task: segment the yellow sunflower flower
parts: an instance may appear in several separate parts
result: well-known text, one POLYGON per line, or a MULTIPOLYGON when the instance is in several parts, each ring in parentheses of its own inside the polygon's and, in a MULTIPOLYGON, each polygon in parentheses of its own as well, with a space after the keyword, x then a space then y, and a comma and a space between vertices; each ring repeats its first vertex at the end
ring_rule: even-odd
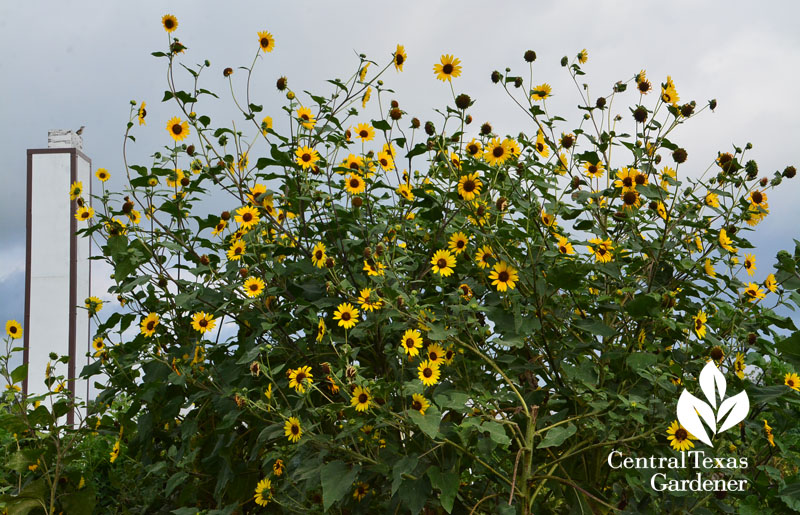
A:
POLYGON ((150 313, 140 322, 141 332, 145 337, 151 337, 155 332, 156 328, 160 321, 158 314, 154 313, 150 313))
POLYGON ((614 183, 614 187, 621 188, 623 192, 631 191, 636 189, 635 179, 638 171, 632 168, 623 167, 616 174, 617 179, 614 183))
POLYGON ((107 181, 110 177, 110 175, 107 169, 103 168, 99 168, 96 172, 95 174, 98 180, 99 180, 103 182, 107 181))
POLYGON ((110 463, 114 463, 115 461, 118 457, 120 453, 120 442, 121 441, 117 440, 109 454, 109 459, 110 463))
MULTIPOLYGON (((373 294, 373 290, 370 288, 365 288, 360 291, 358 300, 360 305, 363 310, 371 312, 374 310, 379 310, 383 305, 383 301, 379 298, 372 299, 373 294)), ((374 295, 377 297, 377 294, 374 295)))
POLYGON ((721 247, 731 253, 736 253, 737 249, 732 246, 732 240, 728 237, 726 229, 720 229, 719 236, 718 240, 721 247))
POLYGON ((576 57, 578 61, 580 64, 584 64, 587 62, 588 58, 588 53, 586 49, 584 48, 578 53, 576 57))
POLYGON ((326 330, 326 325, 323 318, 320 317, 318 321, 316 340, 317 342, 321 342, 323 340, 326 330))
POLYGON ((286 421, 284 427, 284 434, 288 439, 291 443, 297 443, 300 439, 302 435, 302 430, 299 419, 295 417, 289 417, 286 421))
POLYGON ((273 465, 273 473, 278 477, 282 475, 285 469, 285 466, 283 460, 279 458, 280 459, 277 459, 273 465))
POLYGON ((413 329, 407 329, 404 333, 401 340, 401 346, 405 352, 410 358, 419 354, 419 350, 422 346, 422 337, 420 331, 413 329))
POLYGON ((260 221, 258 210, 251 206, 243 206, 236 211, 235 220, 243 230, 248 230, 258 223, 260 221))
POLYGON ((314 246, 312 250, 311 257, 313 265, 319 268, 324 268, 327 256, 326 253, 326 246, 321 242, 317 242, 314 246))
POLYGON ((764 422, 764 428, 766 436, 771 446, 775 447, 773 432, 772 434, 772 429, 768 424, 767 420, 763 418, 764 422))
POLYGON ((95 210, 90 206, 85 205, 78 208, 74 216, 78 221, 85 221, 93 218, 95 214, 95 210))
POLYGON ((547 83, 543 83, 533 88, 531 95, 531 97, 534 101, 538 101, 543 100, 547 98, 551 95, 552 91, 551 86, 547 83))
POLYGON ((173 14, 167 14, 162 17, 162 24, 165 30, 170 33, 176 30, 178 26, 178 20, 173 14))
POLYGON ((369 390, 360 386, 356 386, 356 387, 351 398, 351 406, 355 407, 356 411, 362 412, 366 411, 370 408, 371 402, 371 396, 369 390))
POLYGON ((254 277, 250 276, 244 283, 243 286, 245 293, 248 297, 253 298, 258 297, 262 293, 265 288, 265 282, 259 277, 254 277))
POLYGON ((307 146, 300 146, 295 152, 295 162, 302 167, 303 170, 313 167, 320 157, 317 151, 307 146))
POLYGON ((469 240, 468 236, 462 232, 457 232, 452 235, 449 240, 448 246, 450 251, 457 255, 465 250, 469 240))
POLYGON ((599 178, 603 176, 605 170, 602 162, 592 163, 587 161, 583 165, 584 170, 586 174, 590 177, 595 178, 599 178))
POLYGON ((784 384, 792 389, 796 391, 800 391, 800 376, 795 373, 786 373, 784 380, 784 384))
POLYGON ((482 157, 482 144, 478 141, 473 138, 465 147, 466 153, 473 158, 477 159, 482 157))
POLYGON ((777 290, 777 282, 775 277, 774 274, 769 274, 765 280, 764 285, 770 292, 775 293, 777 290))
POLYGON ((393 63, 397 71, 403 72, 403 66, 407 58, 407 54, 406 53, 403 45, 398 44, 396 50, 394 54, 393 63))
POLYGON ((259 45, 262 51, 267 52, 272 52, 275 45, 275 41, 273 35, 267 31, 258 32, 258 37, 259 45))
POLYGON ((433 265, 433 272, 442 275, 443 277, 447 277, 453 273, 453 268, 456 264, 456 258, 447 250, 439 250, 434 253, 430 263, 433 265))
POLYGON ((258 505, 263 507, 267 506, 272 497, 271 488, 271 481, 269 478, 265 478, 258 482, 256 488, 255 487, 254 502, 258 505))
POLYGON ((428 360, 430 364, 439 366, 444 360, 445 351, 438 343, 432 343, 426 348, 424 357, 428 360))
POLYGON ((365 142, 374 139, 375 133, 374 128, 368 124, 364 123, 359 123, 355 128, 355 135, 359 138, 365 142))
POLYGON ((592 245, 588 247, 590 253, 594 255, 596 262, 606 263, 613 261, 613 245, 610 239, 603 240, 596 238, 588 240, 592 245))
POLYGON ((455 58, 451 55, 446 54, 441 56, 440 62, 434 65, 433 70, 438 80, 446 81, 450 81, 452 78, 460 76, 462 68, 461 68, 459 59, 455 58))
POLYGON ((706 334, 706 328, 707 316, 705 312, 701 310, 693 318, 693 330, 699 339, 703 339, 706 334))
POLYGON ((412 396, 411 408, 417 411, 421 414, 424 415, 427 409, 430 405, 429 401, 421 394, 414 393, 412 396))
POLYGON ((8 320, 5 327, 6 332, 8 336, 12 339, 17 339, 21 338, 22 334, 22 326, 15 320, 8 320))
POLYGON ((387 171, 394 169, 394 161, 391 155, 388 152, 382 151, 377 154, 377 163, 381 166, 382 170, 387 171))
POLYGON ((566 237, 558 236, 558 241, 557 246, 559 253, 569 255, 574 254, 575 252, 573 247, 566 237))
POLYGON ((748 283, 748 285, 743 293, 748 302, 757 301, 765 297, 765 293, 757 284, 753 283, 748 283))
POLYGON ((76 181, 71 184, 70 189, 70 199, 75 200, 81 196, 83 189, 82 182, 76 181))
POLYGON ((486 245, 484 245, 476 251, 475 260, 480 268, 486 268, 490 266, 490 260, 494 258, 494 255, 490 247, 486 245))
POLYGON ((461 176, 457 187, 457 191, 464 201, 471 201, 478 195, 480 195, 482 186, 482 181, 480 180, 478 172, 474 172, 461 176))
POLYGON ((706 258, 704 265, 704 270, 706 274, 712 277, 716 277, 716 272, 710 259, 706 258))
POLYGON ((408 184, 403 183, 398 186, 396 191, 400 195, 405 199, 409 201, 413 201, 415 197, 408 184))
POLYGON ((498 138, 493 138, 487 145, 485 150, 482 155, 483 159, 491 166, 501 165, 512 156, 507 145, 498 138))
POLYGON ((676 420, 670 425, 667 431, 669 444, 677 451, 685 451, 695 446, 691 440, 696 440, 696 438, 690 433, 676 420))
POLYGON ((744 354, 740 352, 736 352, 736 357, 734 363, 734 371, 736 376, 740 379, 744 379, 745 375, 745 371, 744 354))
POLYGON ((545 141, 543 133, 540 128, 537 133, 537 137, 535 142, 534 147, 537 153, 541 156, 545 158, 549 157, 549 152, 550 150, 545 141))
POLYGON ((226 253, 229 260, 234 261, 239 260, 245 252, 246 248, 245 242, 240 239, 236 239, 230 247, 226 253))
POLYGON ((197 331, 203 334, 213 329, 216 325, 216 321, 212 314, 208 314, 204 312, 197 312, 192 317, 192 327, 197 331))
POLYGON ((516 282, 520 279, 516 269, 510 266, 505 261, 501 261, 495 264, 489 275, 489 280, 493 281, 491 284, 496 287, 498 291, 506 291, 509 289, 514 289, 516 282))
POLYGON ((354 195, 361 193, 365 191, 365 181, 359 175, 350 173, 345 181, 345 189, 349 194, 354 195))
POLYGON ((359 502, 369 493, 369 487, 366 483, 360 482, 355 483, 355 488, 353 492, 353 498, 359 501, 359 502))
POLYGON ((755 262, 756 264, 756 257, 752 254, 746 254, 745 257, 744 267, 748 275, 752 276, 757 268, 755 262))
POLYGON ((304 393, 307 385, 311 385, 313 382, 313 375, 310 366, 301 366, 301 367, 289 370, 289 387, 294 389, 299 393, 304 393))
POLYGON ((631 209, 629 210, 637 209, 641 204, 641 198, 639 193, 635 190, 630 190, 622 193, 621 198, 623 202, 623 209, 631 209))
POLYGON ((188 136, 190 132, 188 122, 184 121, 177 117, 174 117, 169 120, 167 124, 166 129, 174 141, 178 142, 184 139, 188 136))
POLYGON ((359 311, 351 303, 342 303, 337 308, 333 316, 334 320, 339 320, 338 325, 345 329, 349 329, 355 326, 358 322, 359 311))
POLYGON ((430 386, 437 383, 440 377, 440 370, 438 365, 425 360, 421 362, 418 368, 418 376, 421 382, 426 386, 430 386))
POLYGON ((386 266, 379 262, 371 263, 364 259, 364 265, 362 270, 367 272, 368 276, 382 276, 385 274, 384 270, 386 266))
POLYGON ((719 208, 720 204, 718 199, 718 195, 712 192, 708 192, 706 195, 704 200, 706 205, 711 206, 709 207, 719 208))
POLYGON ((296 114, 301 123, 305 128, 309 129, 313 128, 316 123, 316 120, 312 113, 310 109, 306 107, 299 107, 296 112, 296 114))

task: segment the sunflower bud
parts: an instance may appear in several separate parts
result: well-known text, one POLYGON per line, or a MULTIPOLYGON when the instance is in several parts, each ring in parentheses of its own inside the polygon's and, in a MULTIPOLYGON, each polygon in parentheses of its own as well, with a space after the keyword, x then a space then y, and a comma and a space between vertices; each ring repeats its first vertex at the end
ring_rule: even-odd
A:
POLYGON ((246 278, 249 274, 248 268, 247 268, 244 267, 239 269, 239 274, 242 278, 246 278))
POLYGON ((162 288, 164 288, 167 286, 168 282, 166 278, 162 276, 163 277, 159 277, 158 282, 158 286, 162 288))
POLYGON ((640 123, 644 123, 647 119, 648 115, 648 111, 645 107, 640 105, 633 111, 633 116, 636 121, 640 123))
POLYGON ((501 212, 506 210, 508 206, 508 202, 506 198, 504 197, 499 197, 496 202, 496 208, 501 212))
POLYGON ((186 149, 187 154, 190 156, 194 156, 195 150, 195 146, 193 145, 189 145, 186 149))
POLYGON ((226 221, 230 219, 231 216, 229 211, 223 211, 220 216, 221 219, 226 221))
POLYGON ((709 354, 710 357, 715 361, 720 361, 724 357, 724 353, 721 347, 717 346, 714 346, 711 350, 709 354))
POLYGON ((467 115, 465 118, 465 125, 466 123, 468 125, 472 123, 472 119, 473 120, 471 115, 467 115))
POLYGON ((598 97, 596 101, 596 107, 600 109, 602 109, 605 107, 606 103, 606 98, 604 97, 598 97))
POLYGON ((414 117, 413 117, 411 121, 411 125, 412 129, 416 129, 420 127, 420 121, 418 118, 414 117))
POLYGON ((680 109, 681 115, 685 117, 689 117, 694 113, 695 105, 694 101, 691 102, 683 105, 682 105, 680 109))
POLYGON ((345 374, 347 378, 348 379, 352 381, 353 380, 354 380, 357 374, 356 368, 352 365, 348 365, 346 368, 345 374))
POLYGON ((688 155, 685 149, 681 148, 677 148, 672 154, 673 159, 676 163, 680 164, 685 162, 687 159, 688 155))
POLYGON ((749 346, 754 346, 757 340, 757 336, 756 333, 749 333, 748 336, 748 340, 747 342, 749 346))
POLYGON ((424 128, 425 131, 428 136, 433 136, 435 133, 435 127, 432 121, 426 121, 424 128))
POLYGON ((709 106, 712 111, 717 107, 717 100, 715 99, 713 99, 709 101, 709 106))
POLYGON ((523 81, 522 77, 516 77, 514 80, 514 86, 515 88, 519 88, 523 85, 523 81))
POLYGON ((285 76, 283 76, 276 80, 276 87, 279 91, 283 91, 287 88, 288 80, 285 76))
POLYGON ((360 197, 355 197, 352 199, 352 203, 354 207, 361 207, 363 204, 363 199, 360 197))
POLYGON ((126 202, 123 204, 122 209, 123 213, 127 214, 131 213, 134 207, 134 203, 126 198, 126 202))
POLYGON ((402 110, 398 108, 393 108, 389 110, 389 115, 392 120, 397 121, 401 119, 403 114, 402 110))
POLYGON ((382 256, 385 249, 383 245, 379 243, 376 247, 376 252, 375 252, 377 256, 382 256))
POLYGON ((796 168, 793 166, 787 166, 784 170, 782 174, 785 177, 790 179, 794 177, 796 174, 796 168))
POLYGON ((482 125, 480 129, 480 133, 483 135, 488 135, 492 133, 492 126, 487 122, 482 125))
POLYGON ((528 50, 524 53, 523 57, 526 62, 531 63, 535 61, 537 57, 536 52, 532 50, 528 50))
POLYGON ((205 266, 208 266, 210 262, 210 260, 208 256, 204 254, 200 258, 200 263, 205 266))
POLYGON ((233 69, 229 67, 225 67, 223 71, 223 75, 224 77, 228 77, 233 74, 233 69))
POLYGON ((295 93, 292 91, 288 91, 286 94, 286 98, 289 100, 294 100, 295 98, 295 93))
POLYGON ((571 183, 572 189, 576 189, 580 186, 581 182, 581 180, 578 176, 574 176, 572 179, 571 183))
POLYGON ((189 186, 190 182, 190 179, 187 177, 183 177, 180 182, 180 184, 184 187, 185 187, 189 186))
POLYGON ((466 94, 459 94, 455 100, 456 105, 459 109, 463 110, 467 109, 470 105, 471 101, 470 97, 466 94))
POLYGON ((748 179, 755 179, 758 174, 758 166, 755 160, 749 160, 745 165, 745 170, 747 174, 748 179))
POLYGON ((562 56, 561 63, 560 61, 562 67, 566 67, 568 64, 568 58, 569 57, 565 56, 563 58, 562 56))

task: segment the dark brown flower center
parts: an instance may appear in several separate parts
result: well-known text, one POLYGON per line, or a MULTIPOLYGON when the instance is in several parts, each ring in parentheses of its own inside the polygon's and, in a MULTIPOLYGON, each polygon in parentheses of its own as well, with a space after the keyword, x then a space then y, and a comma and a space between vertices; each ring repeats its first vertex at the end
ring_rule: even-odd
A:
POLYGON ((537 142, 536 145, 537 151, 542 152, 544 149, 544 144, 540 142, 537 142))
POLYGON ((178 135, 180 135, 181 134, 183 129, 181 125, 179 124, 173 124, 172 129, 173 134, 178 135))
POLYGON ((447 268, 447 260, 443 258, 440 258, 437 262, 437 267, 441 269, 446 268, 447 268))
POLYGON ((299 117, 302 119, 306 121, 310 120, 309 119, 309 115, 307 114, 303 114, 299 117))
POLYGON ((679 441, 683 441, 687 439, 688 435, 688 432, 683 428, 679 428, 675 433, 675 439, 679 441))
POLYGON ((268 38, 265 37, 260 40, 260 41, 262 48, 268 48, 270 43, 268 38))
POLYGON ((235 256, 236 255, 240 255, 243 251, 244 250, 241 246, 237 246, 234 251, 235 256))
POLYGON ((301 156, 301 160, 305 162, 307 162, 311 160, 311 156, 309 153, 305 153, 301 156))
POLYGON ((165 28, 170 29, 174 27, 174 22, 171 18, 167 18, 164 23, 165 28))
POLYGON ((315 256, 317 260, 321 260, 322 259, 324 254, 322 250, 318 250, 315 252, 315 256))
POLYGON ((698 330, 702 329, 703 325, 703 324, 702 320, 698 319, 695 322, 695 330, 698 330))
POLYGON ((595 165, 590 165, 588 168, 588 172, 591 174, 593 174, 597 173, 597 166, 595 165))
POLYGON ((464 240, 458 240, 456 243, 456 247, 460 249, 463 249, 466 243, 464 240))
POLYGON ((477 154, 478 150, 478 149, 477 145, 472 144, 467 147, 468 154, 474 155, 477 154))
POLYGON ((453 359, 454 352, 451 350, 449 350, 446 352, 445 359, 449 361, 453 359))
POLYGON ((603 247, 602 246, 598 248, 597 252, 600 256, 604 256, 606 254, 607 250, 603 247))
POLYGON ((628 188, 632 186, 633 185, 633 181, 631 177, 625 177, 622 181, 623 186, 628 188))
POLYGON ((493 149, 492 153, 494 157, 498 158, 500 157, 504 154, 504 150, 502 146, 497 146, 493 149))
POLYGON ((643 81, 638 83, 638 88, 640 92, 645 93, 649 91, 651 87, 651 85, 649 81, 643 81))
POLYGON ((410 349, 414 347, 415 345, 415 340, 411 338, 407 338, 405 341, 405 343, 406 347, 410 349))
POLYGON ((763 200, 763 194, 760 192, 756 191, 754 192, 753 192, 751 196, 752 200, 755 204, 760 204, 763 200))
POLYGON ((423 376, 427 378, 430 378, 433 374, 433 372, 431 368, 425 368, 423 371, 423 376))
POLYGON ((306 374, 303 372, 298 372, 295 377, 295 381, 298 383, 302 383, 306 378, 306 374))
POLYGON ((341 320, 345 321, 349 321, 351 318, 351 314, 347 311, 346 311, 341 314, 341 320))
POLYGON ((146 326, 146 328, 148 331, 152 331, 153 330, 155 326, 155 322, 153 321, 149 321, 146 326))
POLYGON ((636 184, 638 185, 642 185, 645 183, 646 177, 642 174, 636 174, 635 179, 636 184))
POLYGON ((17 330, 17 327, 15 326, 11 326, 9 329, 10 332, 14 334, 16 334, 17 330))
POLYGON ((443 73, 448 75, 452 73, 454 69, 453 65, 449 63, 444 65, 443 64, 442 71, 443 73))
POLYGON ((630 192, 626 192, 623 196, 623 200, 626 205, 631 206, 635 204, 637 200, 637 196, 635 192, 628 191, 630 192))
POLYGON ((562 245, 560 246, 559 247, 559 252, 563 254, 567 252, 567 250, 566 246, 562 245))
POLYGON ((398 53, 397 55, 396 53, 395 61, 397 65, 401 65, 404 63, 404 59, 403 55, 398 53))
POLYGON ((245 222, 250 222, 253 218, 252 214, 248 212, 247 212, 242 215, 242 220, 245 222))
POLYGON ((507 282, 509 279, 509 273, 506 271, 501 271, 498 275, 498 280, 502 282, 507 282))
POLYGON ((359 132, 359 136, 363 138, 364 138, 368 137, 369 133, 367 130, 362 130, 359 132))
POLYGON ((469 179, 463 183, 462 189, 466 192, 469 193, 473 192, 476 188, 475 182, 473 180, 469 179))
POLYGON ((201 327, 207 327, 208 325, 208 321, 205 319, 201 319, 198 321, 198 325, 201 327))
POLYGON ((350 184, 351 188, 355 189, 359 187, 360 183, 361 182, 357 179, 351 179, 350 184))
POLYGON ((419 411, 422 409, 422 404, 418 400, 414 400, 413 402, 412 400, 412 409, 419 411))
POLYGON ((299 433, 300 429, 298 425, 294 424, 291 427, 291 432, 293 435, 297 435, 299 433))
POLYGON ((256 283, 252 283, 249 288, 252 291, 256 291, 259 289, 259 285, 256 283))
POLYGON ((361 393, 358 397, 358 401, 360 404, 364 404, 367 403, 368 399, 368 397, 366 393, 361 393))

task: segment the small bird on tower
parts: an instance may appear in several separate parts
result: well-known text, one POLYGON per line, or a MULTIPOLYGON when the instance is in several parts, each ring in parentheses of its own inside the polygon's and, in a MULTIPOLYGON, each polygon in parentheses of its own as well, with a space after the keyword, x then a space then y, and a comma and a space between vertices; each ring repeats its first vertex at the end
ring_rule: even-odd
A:
POLYGON ((76 132, 77 135, 81 135, 85 127, 85 126, 82 125, 76 132))

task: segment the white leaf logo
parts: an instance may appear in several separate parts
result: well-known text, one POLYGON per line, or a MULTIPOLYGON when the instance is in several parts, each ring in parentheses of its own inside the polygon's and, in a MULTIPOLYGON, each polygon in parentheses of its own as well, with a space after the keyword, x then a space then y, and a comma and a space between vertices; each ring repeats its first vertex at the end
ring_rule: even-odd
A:
POLYGON ((696 397, 684 389, 678 401, 677 408, 677 418, 681 425, 696 438, 712 448, 713 444, 704 426, 709 428, 712 436, 733 427, 746 417, 749 410, 749 399, 744 391, 725 399, 726 380, 713 361, 709 361, 700 373, 699 379, 700 387, 708 403, 696 397), (721 402, 717 410, 717 396, 721 402))

